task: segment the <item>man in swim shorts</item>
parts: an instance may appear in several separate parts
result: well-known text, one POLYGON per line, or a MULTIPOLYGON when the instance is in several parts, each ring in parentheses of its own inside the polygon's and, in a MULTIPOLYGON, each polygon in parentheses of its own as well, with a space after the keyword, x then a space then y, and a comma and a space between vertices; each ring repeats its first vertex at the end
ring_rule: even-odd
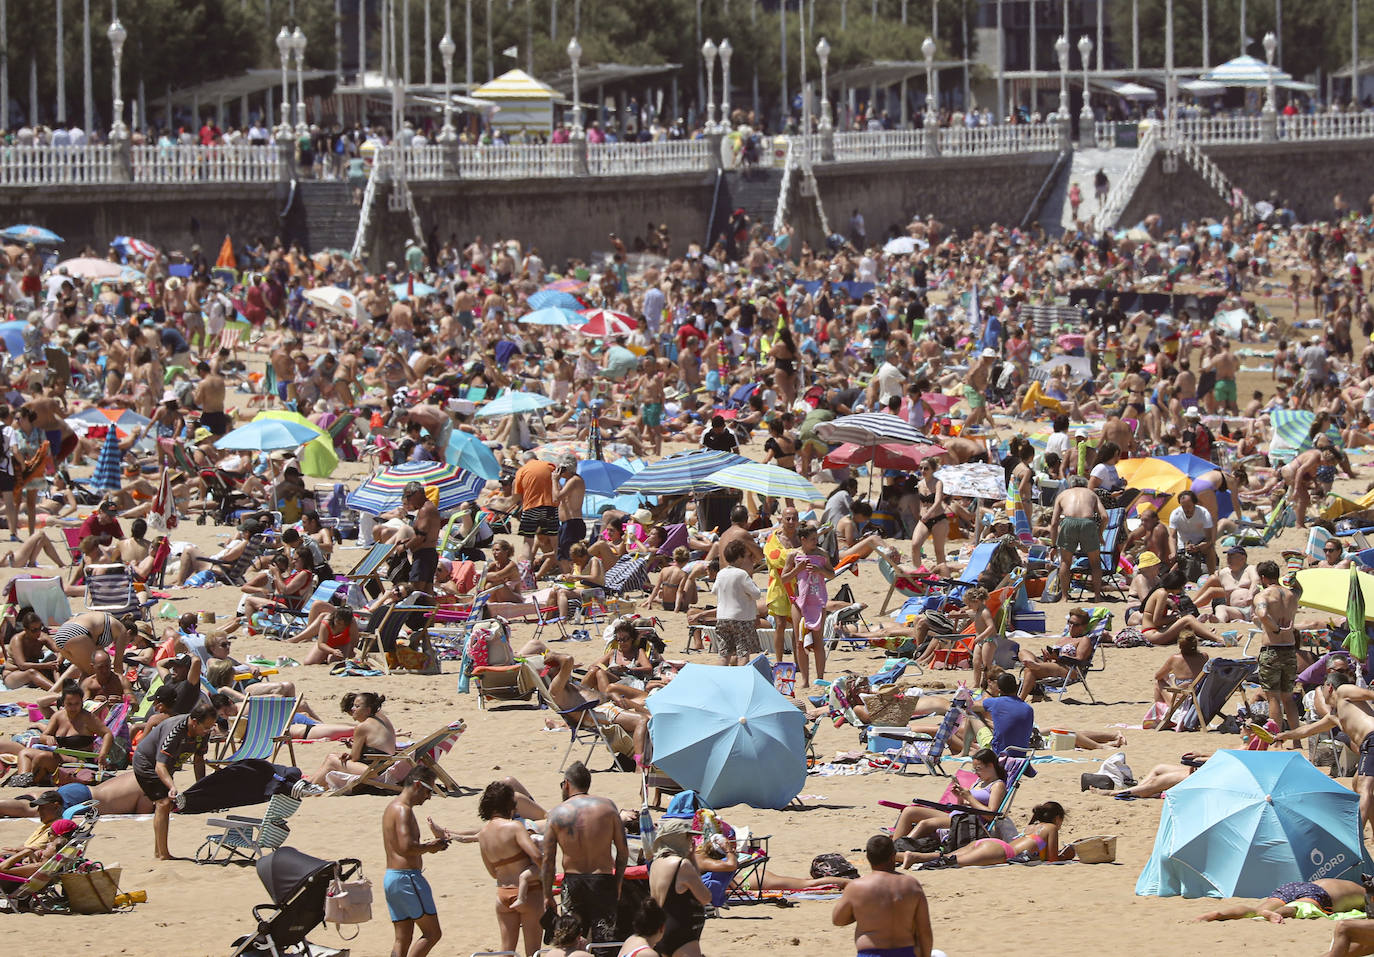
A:
POLYGON ((548 813, 542 873, 546 909, 555 905, 553 893, 559 850, 563 858, 562 911, 580 918, 589 941, 603 942, 617 939, 617 913, 622 883, 628 860, 628 851, 623 823, 616 805, 608 799, 589 795, 591 772, 580 762, 575 762, 566 770, 561 786, 564 801, 548 813))
POLYGON ((1057 600, 1067 595, 1069 586, 1071 565, 1076 555, 1085 553, 1094 592, 1099 601, 1105 600, 1101 577, 1101 558, 1102 530, 1106 527, 1108 518, 1105 508, 1096 494, 1089 488, 1083 476, 1072 476, 1055 499, 1050 528, 1051 539, 1059 550, 1059 588, 1057 600))
POLYGON ((855 925, 855 944, 858 957, 930 957, 933 941, 928 902, 921 883, 913 876, 897 871, 895 848, 891 836, 879 834, 869 838, 865 851, 872 872, 847 884, 833 910, 832 919, 836 926, 855 925))
POLYGON ((442 936, 432 891, 422 872, 421 854, 445 850, 450 846, 447 838, 422 842, 415 809, 435 793, 433 769, 417 765, 405 778, 402 791, 387 807, 382 822, 386 869, 384 879, 384 893, 395 933, 394 955, 405 957, 423 957, 430 952, 442 936), (422 937, 412 945, 412 937, 417 926, 422 937))
POLYGON ((1360 882, 1341 879, 1320 879, 1315 881, 1290 882, 1279 886, 1266 898, 1255 903, 1239 903, 1207 913, 1195 918, 1195 922, 1204 922, 1262 917, 1270 922, 1279 923, 1286 918, 1308 916, 1303 905, 1323 912, 1321 916, 1361 909, 1368 911, 1367 890, 1360 882))

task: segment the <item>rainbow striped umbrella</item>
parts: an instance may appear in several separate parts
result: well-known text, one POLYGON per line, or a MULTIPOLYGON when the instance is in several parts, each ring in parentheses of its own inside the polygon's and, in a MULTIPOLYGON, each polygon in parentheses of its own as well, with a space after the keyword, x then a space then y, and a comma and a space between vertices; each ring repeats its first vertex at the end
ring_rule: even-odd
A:
POLYGON ((476 500, 485 484, 485 480, 472 473, 454 466, 435 462, 410 462, 391 466, 381 470, 367 479, 347 497, 346 503, 349 507, 375 515, 401 505, 403 488, 411 481, 418 481, 426 488, 438 488, 438 507, 441 512, 451 512, 463 503, 476 500))

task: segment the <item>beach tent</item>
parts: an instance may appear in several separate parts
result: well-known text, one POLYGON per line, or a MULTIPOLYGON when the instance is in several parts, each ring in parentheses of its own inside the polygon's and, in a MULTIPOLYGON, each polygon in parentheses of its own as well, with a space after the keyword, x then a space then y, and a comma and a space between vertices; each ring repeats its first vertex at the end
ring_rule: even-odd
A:
POLYGON ((518 69, 513 69, 472 91, 472 96, 497 104, 497 110, 490 120, 492 126, 512 134, 523 131, 551 133, 553 125, 553 104, 558 95, 554 90, 518 69))
POLYGON ((1302 752, 1285 750, 1253 751, 1219 750, 1195 773, 1163 794, 1163 807, 1153 851, 1134 890, 1138 896, 1229 897, 1265 898, 1280 884, 1329 878, 1360 879, 1362 856, 1357 795, 1313 766, 1302 752))

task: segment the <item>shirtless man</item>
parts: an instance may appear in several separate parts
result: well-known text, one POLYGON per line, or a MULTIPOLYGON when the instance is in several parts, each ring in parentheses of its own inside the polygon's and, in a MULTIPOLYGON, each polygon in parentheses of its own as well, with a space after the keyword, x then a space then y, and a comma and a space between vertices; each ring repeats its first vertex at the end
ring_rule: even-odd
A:
POLYGON ((453 308, 459 325, 463 327, 469 333, 474 330, 476 312, 479 306, 478 297, 470 290, 466 280, 457 284, 456 290, 453 300, 453 308))
POLYGON ((855 944, 858 957, 931 957, 933 940, 928 901, 921 884, 914 876, 896 871, 896 850, 890 836, 876 835, 868 840, 865 852, 872 871, 869 875, 850 881, 845 887, 833 910, 832 921, 837 926, 855 925, 855 944))
POLYGON ((291 340, 274 348, 268 357, 276 379, 276 387, 277 397, 283 401, 287 400, 287 390, 295 375, 294 363, 291 357, 291 352, 296 346, 295 341, 291 340))
POLYGON ((992 368, 998 357, 997 351, 987 347, 980 353, 979 357, 968 370, 968 378, 963 388, 963 397, 970 410, 964 424, 964 432, 968 431, 981 423, 991 424, 987 411, 985 394, 987 389, 992 368))
POLYGON ((422 854, 446 850, 451 844, 446 837, 422 843, 415 809, 435 793, 435 774, 431 768, 417 766, 406 775, 401 793, 389 803, 384 813, 382 827, 386 866, 384 892, 395 935, 391 957, 425 957, 442 937, 432 890, 422 873, 422 854), (422 936, 411 942, 417 926, 422 936))
POLYGON ((1336 687, 1331 703, 1332 710, 1325 716, 1314 722, 1278 734, 1275 740, 1295 742, 1327 730, 1341 730, 1350 740, 1350 746, 1358 751, 1359 759, 1352 785, 1359 798, 1361 837, 1374 812, 1374 705, 1374 689, 1360 688, 1351 682, 1336 687))
MULTIPOLYGON (((91 801, 97 801, 103 814, 144 814, 153 813, 155 805, 144 793, 132 771, 124 771, 97 784, 87 785, 80 783, 67 784, 55 789, 61 799, 64 812, 74 806, 91 801)), ((20 795, 16 798, 0 800, 0 818, 21 818, 37 816, 36 806, 27 795, 20 795)))
POLYGON ((113 669, 110 655, 104 651, 97 651, 92 657, 94 673, 82 679, 80 685, 85 701, 121 700, 125 695, 132 695, 133 691, 132 685, 122 672, 117 672, 113 669))
POLYGON ((618 902, 628 858, 628 851, 623 823, 616 805, 607 798, 589 796, 591 773, 580 761, 569 766, 560 785, 564 801, 549 811, 545 833, 545 848, 541 868, 546 909, 555 906, 553 893, 559 850, 562 854, 564 877, 562 894, 563 910, 581 919, 588 941, 601 942, 615 940, 618 902))
MULTIPOLYGON (((1276 562, 1269 560, 1258 563, 1256 570, 1261 588, 1254 598, 1254 620, 1264 627, 1264 637, 1258 659, 1258 678, 1268 703, 1268 712, 1272 719, 1284 712, 1290 729, 1298 728, 1299 714, 1293 694, 1298 669, 1294 621, 1298 607, 1297 595, 1280 583, 1280 569, 1276 562)), ((1374 781, 1370 792, 1374 795, 1374 781)))
MULTIPOLYGON (((1330 914, 1356 910, 1368 911, 1370 904, 1365 887, 1359 882, 1340 879, 1319 879, 1314 881, 1296 881, 1281 885, 1268 897, 1253 904, 1241 903, 1215 910, 1194 918, 1194 922, 1207 922, 1246 919, 1259 916, 1272 923, 1281 923, 1287 918, 1296 917, 1297 911, 1296 902, 1303 901, 1311 903, 1330 914)), ((1347 950, 1332 951, 1336 954, 1345 955, 1347 950)))
POLYGON ((655 358, 645 358, 645 373, 639 388, 640 410, 641 421, 656 458, 662 455, 663 431, 662 427, 665 397, 665 375, 655 358))
POLYGON ((453 429, 453 419, 445 409, 433 403, 419 403, 412 407, 407 414, 407 422, 417 423, 435 438, 441 455, 446 455, 448 442, 453 429))
MULTIPOLYGON (((606 695, 610 700, 598 705, 595 709, 604 722, 615 724, 631 735, 636 759, 643 755, 648 739, 647 711, 636 701, 625 695, 633 693, 628 686, 621 684, 607 685, 606 695)), ((575 662, 571 655, 548 653, 545 657, 545 664, 554 670, 549 680, 550 693, 562 712, 567 712, 585 704, 590 700, 597 700, 597 694, 585 685, 575 685, 572 672, 575 662), (588 690, 590 698, 579 689, 588 690)))
POLYGON ((749 560, 742 567, 753 567, 764 560, 764 554, 753 534, 748 528, 749 516, 747 508, 742 505, 735 505, 730 512, 731 524, 711 547, 706 556, 707 560, 720 559, 725 549, 732 541, 739 541, 747 548, 749 560))
POLYGON ((1140 525, 1128 536, 1124 548, 1128 552, 1135 556, 1144 551, 1153 552, 1167 569, 1172 563, 1173 538, 1167 525, 1160 521, 1157 509, 1142 506, 1138 511, 1140 525))
POLYGON ((1086 481, 1080 476, 1073 476, 1055 499, 1050 527, 1050 539, 1058 549, 1059 565, 1059 591, 1057 600, 1066 597, 1069 586, 1071 565, 1076 555, 1081 552, 1086 555, 1093 589, 1098 601, 1106 601, 1102 590, 1100 550, 1102 530, 1106 528, 1108 517, 1105 509, 1097 495, 1086 487, 1086 481))
POLYGON ((1213 396, 1223 413, 1238 415, 1239 409, 1237 402, 1238 396, 1236 377, 1240 364, 1239 360, 1231 350, 1229 345, 1223 344, 1220 352, 1211 358, 1207 366, 1215 372, 1216 377, 1213 389, 1213 396))
POLYGON ((226 383, 222 375, 212 370, 208 362, 202 360, 197 363, 196 370, 199 380, 193 389, 193 398, 196 404, 201 410, 201 424, 217 437, 225 435, 229 430, 230 420, 225 411, 226 383))
POLYGON ((1100 445, 1112 442, 1123 451, 1123 456, 1128 456, 1135 445, 1135 435, 1129 424, 1113 414, 1102 424, 1102 436, 1100 445))
POLYGON ((585 541, 587 536, 586 524, 583 518, 583 505, 586 489, 585 481, 577 472, 577 458, 569 452, 559 456, 555 478, 556 484, 555 497, 560 525, 556 558, 561 564, 569 559, 569 551, 574 544, 585 541))
POLYGON ((43 395, 41 383, 35 383, 32 397, 22 406, 34 412, 36 426, 42 430, 49 443, 53 464, 59 464, 76 445, 76 437, 70 426, 64 421, 67 412, 62 394, 56 386, 50 395, 43 395))
POLYGON ((209 290, 204 278, 194 278, 189 282, 185 299, 185 327, 186 335, 192 346, 199 354, 206 354, 206 333, 201 304, 209 290))
POLYGON ((408 578, 413 590, 427 591, 433 588, 439 557, 437 548, 439 535, 443 525, 438 509, 425 493, 424 486, 418 482, 409 482, 403 491, 403 502, 406 508, 417 510, 412 525, 415 534, 405 543, 411 554, 411 568, 408 578))

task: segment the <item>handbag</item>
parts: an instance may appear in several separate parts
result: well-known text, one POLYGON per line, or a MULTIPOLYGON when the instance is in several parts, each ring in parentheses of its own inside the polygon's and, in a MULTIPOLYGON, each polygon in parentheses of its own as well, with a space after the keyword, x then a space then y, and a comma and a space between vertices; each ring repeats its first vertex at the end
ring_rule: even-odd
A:
POLYGON ((336 873, 330 884, 325 901, 324 918, 326 922, 335 922, 337 932, 342 936, 340 925, 344 923, 355 924, 371 921, 372 914, 373 891, 371 881, 360 873, 352 880, 346 881, 340 880, 336 873))

